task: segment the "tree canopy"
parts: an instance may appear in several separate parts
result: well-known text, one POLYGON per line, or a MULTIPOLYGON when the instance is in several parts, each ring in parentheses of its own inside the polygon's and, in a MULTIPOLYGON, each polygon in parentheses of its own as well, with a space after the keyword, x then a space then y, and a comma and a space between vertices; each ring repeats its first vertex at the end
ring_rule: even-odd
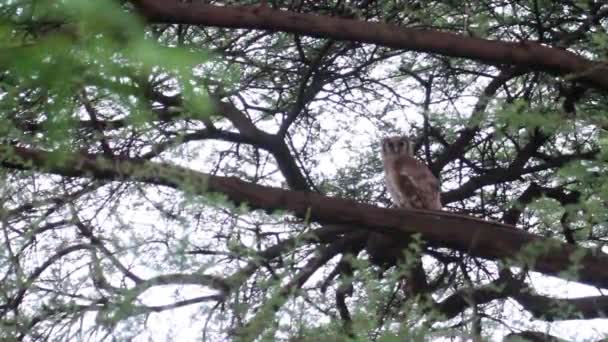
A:
POLYGON ((599 340, 606 337, 608 273, 608 175, 607 137, 608 87, 608 5, 601 1, 426 1, 369 0, 181 1, 176 0, 90 1, 68 0, 5 0, 0 6, 0 220, 0 338, 10 340, 269 340, 299 341, 506 340, 599 340), (415 141, 415 153, 441 181, 442 212, 393 208, 384 184, 380 139, 403 134, 415 141))

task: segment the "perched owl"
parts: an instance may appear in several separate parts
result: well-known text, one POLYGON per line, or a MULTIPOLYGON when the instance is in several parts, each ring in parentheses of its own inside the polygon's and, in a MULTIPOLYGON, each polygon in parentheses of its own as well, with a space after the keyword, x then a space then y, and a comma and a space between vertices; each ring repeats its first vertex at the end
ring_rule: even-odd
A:
POLYGON ((413 144, 405 137, 391 137, 383 139, 382 144, 382 156, 385 174, 386 185, 394 203, 399 207, 406 208, 441 210, 439 183, 437 179, 430 171, 425 164, 416 159, 413 154, 413 144))
MULTIPOLYGON (((430 171, 425 164, 416 159, 413 154, 413 144, 405 137, 389 137, 382 140, 382 156, 385 174, 385 183, 395 205, 402 208, 440 210, 441 206, 438 180, 430 171)), ((366 244, 366 249, 373 264, 389 267, 396 264, 398 259, 403 256, 403 250, 409 242, 409 238, 403 241, 396 241, 385 234, 377 233, 371 233, 366 244)))

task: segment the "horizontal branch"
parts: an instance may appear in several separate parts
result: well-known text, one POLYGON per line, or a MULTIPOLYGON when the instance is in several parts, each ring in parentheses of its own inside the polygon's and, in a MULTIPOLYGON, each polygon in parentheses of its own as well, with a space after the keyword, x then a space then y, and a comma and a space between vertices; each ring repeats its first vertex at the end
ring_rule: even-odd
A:
POLYGON ((523 279, 515 278, 508 269, 502 269, 499 277, 490 283, 478 287, 460 289, 434 306, 447 319, 451 319, 473 305, 485 304, 495 300, 509 297, 515 300, 536 318, 550 321, 561 320, 605 318, 608 312, 608 296, 593 296, 574 298, 555 298, 537 294, 524 283, 523 279))
POLYGON ((291 191, 248 183, 233 177, 219 177, 168 164, 122 158, 108 159, 102 155, 50 152, 5 145, 0 145, 0 165, 10 169, 31 170, 70 177, 84 177, 102 180, 126 180, 166 186, 177 189, 184 189, 195 194, 214 192, 224 194, 228 200, 236 204, 246 204, 253 209, 262 209, 267 211, 288 210, 301 217, 306 217, 321 223, 347 224, 394 235, 395 239, 404 238, 409 234, 417 233, 432 246, 452 248, 482 258, 506 261, 513 265, 526 266, 531 270, 603 288, 608 288, 608 273, 604 271, 608 263, 608 255, 597 251, 581 248, 527 233, 510 226, 446 212, 381 208, 345 199, 326 197, 312 192, 291 191), (574 279, 571 271, 576 269, 578 273, 574 279))
POLYGON ((592 296, 576 298, 552 298, 523 291, 510 296, 514 299, 536 318, 551 321, 561 320, 584 319, 606 318, 608 315, 608 296, 592 296))
POLYGON ((535 331, 522 331, 520 332, 514 332, 509 334, 504 337, 503 341, 508 342, 526 341, 535 342, 568 342, 568 341, 549 334, 544 333, 535 331))
POLYGON ((155 23, 177 23, 232 28, 280 31, 317 37, 362 42, 400 49, 438 54, 446 56, 467 58, 495 65, 510 65, 572 77, 603 90, 608 90, 608 67, 601 63, 593 62, 566 50, 549 47, 532 41, 510 42, 482 39, 433 30, 411 29, 389 24, 301 13, 272 9, 265 5, 236 7, 207 5, 202 2, 191 2, 159 0, 137 0, 136 4, 148 21, 155 23))

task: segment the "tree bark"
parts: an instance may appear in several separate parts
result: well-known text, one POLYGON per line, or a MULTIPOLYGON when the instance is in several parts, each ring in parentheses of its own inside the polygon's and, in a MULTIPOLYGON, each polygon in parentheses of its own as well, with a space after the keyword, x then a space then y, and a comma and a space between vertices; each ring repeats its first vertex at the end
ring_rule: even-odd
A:
POLYGON ((345 199, 327 197, 311 192, 291 191, 249 183, 233 177, 219 177, 168 164, 117 157, 110 159, 101 154, 67 153, 50 152, 0 144, 0 165, 10 169, 30 170, 70 177, 77 177, 121 181, 135 181, 166 186, 201 195, 211 192, 224 194, 228 200, 237 205, 245 204, 252 209, 262 209, 268 212, 287 210, 300 217, 322 223, 348 224, 375 231, 382 231, 404 239, 412 233, 418 233, 431 246, 452 248, 474 256, 494 260, 502 260, 516 266, 527 266, 531 270, 603 288, 608 288, 608 274, 605 270, 608 263, 608 255, 599 251, 569 245, 554 239, 543 238, 517 229, 512 226, 439 211, 414 210, 381 208, 345 199))
POLYGON ((268 30, 285 32, 323 38, 354 41, 379 45, 393 48, 437 54, 445 56, 467 58, 490 64, 519 66, 527 70, 543 71, 581 81, 599 89, 608 90, 608 67, 604 63, 594 62, 563 49, 549 47, 533 41, 510 42, 482 39, 438 31, 422 29, 411 29, 389 24, 301 13, 272 9, 266 6, 218 6, 208 5, 201 2, 186 2, 171 0, 140 0, 134 2, 144 17, 151 23, 187 24, 231 28, 268 30))

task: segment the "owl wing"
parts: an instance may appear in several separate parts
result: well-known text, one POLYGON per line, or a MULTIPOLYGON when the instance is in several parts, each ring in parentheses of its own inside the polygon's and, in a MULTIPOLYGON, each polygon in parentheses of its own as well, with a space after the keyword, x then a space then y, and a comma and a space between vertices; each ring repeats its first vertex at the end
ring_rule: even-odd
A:
POLYGON ((399 180, 398 183, 402 193, 409 197, 411 205, 415 208, 437 210, 441 210, 442 205, 440 199, 439 183, 436 177, 430 171, 425 164, 413 158, 406 158, 398 167, 399 180))

